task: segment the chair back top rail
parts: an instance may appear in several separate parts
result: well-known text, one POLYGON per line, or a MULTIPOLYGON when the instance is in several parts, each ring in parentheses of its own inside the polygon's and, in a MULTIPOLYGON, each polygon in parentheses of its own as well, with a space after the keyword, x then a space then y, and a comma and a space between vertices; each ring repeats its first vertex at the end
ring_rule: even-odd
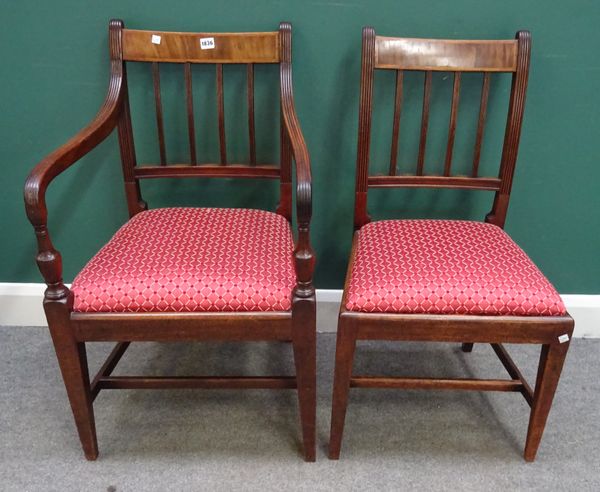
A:
POLYGON ((517 40, 454 40, 403 38, 376 36, 375 43, 375 68, 384 69, 444 71, 465 71, 514 72, 517 68, 517 40))
POLYGON ((122 29, 123 61, 152 62, 199 63, 280 63, 280 32, 216 33, 196 33, 155 31, 122 29))

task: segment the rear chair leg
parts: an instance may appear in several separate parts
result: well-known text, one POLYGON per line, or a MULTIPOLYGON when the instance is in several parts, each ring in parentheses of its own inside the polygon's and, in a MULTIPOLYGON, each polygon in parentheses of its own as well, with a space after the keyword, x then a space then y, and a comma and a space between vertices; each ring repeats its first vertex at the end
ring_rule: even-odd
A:
POLYGON ((305 462, 314 462, 316 458, 316 303, 314 293, 310 298, 294 298, 292 310, 292 337, 300 412, 305 462))
POLYGON ((462 346, 462 351, 465 352, 472 352, 473 348, 473 343, 463 343, 462 346))
POLYGON ((335 369, 333 391, 331 423, 329 450, 329 458, 333 460, 339 459, 350 386, 350 380, 352 373, 353 361, 356 344, 356 331, 353 325, 347 323, 341 315, 339 318, 337 335, 335 369))
POLYGON ((75 421, 79 436, 86 459, 95 460, 98 455, 98 450, 92 402, 90 391, 90 385, 86 353, 84 343, 75 340, 69 318, 69 299, 63 299, 55 301, 43 301, 50 332, 75 421))
POLYGON ((531 462, 535 460, 536 455, 542 436, 553 399, 559 380, 563 365, 569 346, 569 342, 547 344, 542 346, 534 395, 534 399, 531 412, 524 454, 525 460, 531 462))

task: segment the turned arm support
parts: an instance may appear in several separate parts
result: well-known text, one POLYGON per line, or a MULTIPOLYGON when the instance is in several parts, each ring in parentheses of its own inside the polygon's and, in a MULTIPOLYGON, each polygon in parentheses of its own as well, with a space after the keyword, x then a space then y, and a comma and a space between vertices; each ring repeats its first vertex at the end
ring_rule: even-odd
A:
POLYGON ((295 163, 296 175, 296 209, 298 232, 294 254, 294 259, 297 278, 297 285, 295 291, 296 297, 309 297, 314 295, 313 276, 315 262, 314 253, 310 243, 310 223, 312 212, 312 183, 309 153, 303 136, 295 109, 292 88, 291 62, 283 61, 281 75, 281 98, 283 119, 295 163))
POLYGON ((47 227, 47 209, 45 197, 47 188, 52 180, 89 152, 107 137, 116 126, 121 108, 123 80, 121 60, 112 60, 111 67, 111 75, 108 93, 104 102, 93 121, 62 146, 42 160, 30 173, 25 183, 24 194, 25 207, 28 218, 34 228, 37 239, 38 247, 37 264, 48 287, 46 291, 46 299, 60 299, 66 297, 69 293, 69 289, 62 282, 62 262, 60 253, 53 246, 47 227))

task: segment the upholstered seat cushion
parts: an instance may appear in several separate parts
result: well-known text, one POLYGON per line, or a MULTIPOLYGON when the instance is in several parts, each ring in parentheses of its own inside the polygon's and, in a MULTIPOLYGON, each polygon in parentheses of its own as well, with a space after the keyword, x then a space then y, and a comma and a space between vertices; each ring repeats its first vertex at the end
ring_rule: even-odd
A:
POLYGON ((129 220, 91 260, 73 281, 72 288, 75 295, 74 310, 80 312, 187 312, 210 311, 286 311, 291 309, 291 293, 295 283, 295 275, 292 261, 293 241, 290 225, 284 217, 267 211, 243 209, 183 208, 163 208, 139 213, 129 220))
POLYGON ((350 311, 396 313, 549 316, 565 314, 565 308, 556 290, 527 256, 500 227, 490 224, 467 221, 433 220, 386 220, 368 223, 360 229, 354 253, 353 266, 347 292, 346 307, 350 311))

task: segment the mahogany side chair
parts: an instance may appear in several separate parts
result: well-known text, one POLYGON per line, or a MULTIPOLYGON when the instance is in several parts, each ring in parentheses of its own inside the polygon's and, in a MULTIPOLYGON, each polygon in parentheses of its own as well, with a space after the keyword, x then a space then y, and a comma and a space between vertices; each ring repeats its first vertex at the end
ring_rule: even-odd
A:
POLYGON ((529 462, 535 459, 569 344, 574 325, 555 289, 527 256, 503 230, 505 221, 519 144, 529 67, 531 39, 529 31, 518 31, 515 40, 479 41, 398 38, 377 36, 371 27, 363 29, 360 105, 354 222, 355 231, 338 323, 329 458, 339 459, 349 388, 445 389, 520 392, 531 408, 524 458, 529 462), (511 379, 450 379, 353 375, 353 362, 357 340, 460 342, 465 352, 470 352, 474 343, 490 343, 511 379), (495 195, 491 211, 483 222, 450 220, 389 220, 371 221, 367 211, 367 193, 370 188, 397 188, 443 188, 492 191, 495 195), (393 116, 391 158, 388 175, 370 175, 369 168, 374 73, 376 69, 396 71, 396 86, 393 116), (512 73, 505 134, 498 177, 484 177, 478 172, 491 76, 496 72, 512 73), (469 176, 452 175, 452 159, 462 72, 481 72, 482 86, 472 169, 469 176), (413 175, 397 174, 397 150, 405 71, 423 72, 424 86, 418 158, 413 175), (426 173, 425 158, 433 72, 453 72, 453 87, 443 174, 426 173), (505 349, 502 343, 541 344, 541 353, 535 389, 530 386, 505 349))
POLYGON ((64 145, 40 162, 27 178, 24 194, 27 216, 34 227, 38 245, 37 263, 47 285, 43 305, 85 456, 89 460, 97 459, 98 451, 92 403, 102 389, 223 388, 244 388, 297 389, 298 393, 305 461, 315 460, 316 370, 315 292, 312 282, 315 258, 308 238, 311 215, 311 173, 309 156, 295 109, 292 89, 291 24, 283 22, 275 32, 228 33, 194 33, 127 30, 121 20, 112 20, 109 25, 110 79, 107 98, 94 120, 64 145), (104 140, 116 127, 117 131, 130 219, 77 275, 69 289, 63 282, 61 256, 51 242, 47 224, 46 190, 51 181, 104 140), (110 375, 131 342, 146 341, 162 342, 211 340, 292 342, 296 376, 240 377, 139 377, 110 375), (228 208, 162 208, 149 210, 141 195, 140 180, 151 178, 222 178, 276 179, 280 181, 280 200, 276 211, 228 208), (160 164, 137 165, 128 95, 126 63, 144 62, 152 72, 160 154, 160 164), (280 132, 280 163, 257 164, 254 104, 254 64, 275 64, 279 66, 280 132), (185 164, 166 163, 159 69, 163 62, 182 66, 182 98, 187 108, 190 162, 185 164), (202 164, 196 156, 193 97, 191 64, 215 65, 220 162, 202 164), (229 163, 226 152, 223 71, 226 64, 240 64, 247 68, 247 114, 249 142, 249 163, 229 163), (90 384, 85 342, 117 341, 108 358, 90 384), (297 234, 295 239, 292 228, 292 161, 295 161, 297 234))

